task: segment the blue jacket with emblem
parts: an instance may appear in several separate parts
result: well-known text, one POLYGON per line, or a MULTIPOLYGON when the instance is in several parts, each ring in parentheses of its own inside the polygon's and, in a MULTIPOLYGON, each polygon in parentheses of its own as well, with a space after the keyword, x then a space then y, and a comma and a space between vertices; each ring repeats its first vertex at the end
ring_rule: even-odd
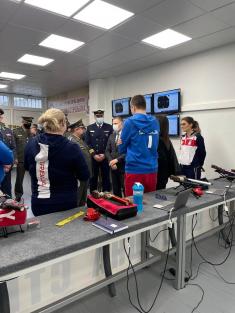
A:
POLYGON ((157 172, 158 166, 158 153, 157 153, 159 138, 159 124, 156 118, 148 115, 144 114, 137 113, 125 121, 121 136, 122 143, 119 147, 119 154, 126 154, 126 161, 125 172, 132 174, 147 174, 157 172))

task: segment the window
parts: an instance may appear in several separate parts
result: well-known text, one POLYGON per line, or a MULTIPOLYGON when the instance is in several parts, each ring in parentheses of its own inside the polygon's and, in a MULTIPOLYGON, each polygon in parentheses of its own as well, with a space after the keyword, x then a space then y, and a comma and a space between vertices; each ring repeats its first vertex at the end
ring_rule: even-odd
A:
POLYGON ((18 97, 14 97, 14 106, 19 107, 32 108, 41 109, 42 107, 42 99, 32 98, 18 97))
POLYGON ((5 95, 0 95, 0 105, 3 106, 8 106, 9 104, 9 97, 5 95))

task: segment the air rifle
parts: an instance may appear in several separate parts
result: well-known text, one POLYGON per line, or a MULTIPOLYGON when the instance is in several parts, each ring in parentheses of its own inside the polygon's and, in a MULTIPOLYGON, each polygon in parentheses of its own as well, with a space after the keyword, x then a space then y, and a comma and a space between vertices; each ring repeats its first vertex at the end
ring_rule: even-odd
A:
POLYGON ((224 178, 230 181, 230 182, 234 180, 235 180, 235 171, 234 169, 230 170, 227 170, 216 165, 211 165, 211 169, 212 167, 215 171, 216 172, 220 175, 220 178, 224 178))
POLYGON ((199 197, 203 195, 204 194, 203 190, 209 189, 207 188, 213 184, 211 182, 199 180, 187 178, 186 176, 176 176, 172 175, 171 174, 170 179, 178 183, 186 189, 192 188, 193 195, 197 197, 199 197))

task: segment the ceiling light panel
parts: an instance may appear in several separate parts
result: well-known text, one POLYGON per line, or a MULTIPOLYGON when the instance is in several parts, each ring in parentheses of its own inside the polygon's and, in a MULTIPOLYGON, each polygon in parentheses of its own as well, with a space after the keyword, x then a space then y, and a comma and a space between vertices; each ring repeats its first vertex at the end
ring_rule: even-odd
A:
POLYGON ((68 17, 73 15, 75 13, 87 3, 90 1, 88 0, 26 0, 23 2, 51 12, 63 15, 68 17))
POLYGON ((42 57, 28 54, 24 54, 20 59, 19 57, 18 62, 30 64, 40 66, 45 66, 54 61, 53 59, 42 57))
POLYGON ((143 42, 157 47, 160 48, 165 49, 188 41, 193 39, 180 33, 170 29, 167 29, 163 31, 151 36, 146 38, 142 40, 143 42))
POLYGON ((124 21, 134 15, 134 13, 128 11, 100 0, 95 0, 95 1, 86 6, 86 7, 73 17, 76 19, 83 22, 96 26, 106 29, 110 29, 124 21))
POLYGON ((42 46, 58 50, 65 52, 70 52, 85 44, 83 42, 65 37, 53 34, 49 36, 38 45, 42 46))
POLYGON ((2 84, 0 84, 0 89, 3 89, 8 87, 8 85, 2 84))
POLYGON ((1 72, 0 74, 0 78, 13 79, 14 81, 14 79, 18 80, 21 79, 25 77, 25 75, 16 73, 5 72, 1 72))

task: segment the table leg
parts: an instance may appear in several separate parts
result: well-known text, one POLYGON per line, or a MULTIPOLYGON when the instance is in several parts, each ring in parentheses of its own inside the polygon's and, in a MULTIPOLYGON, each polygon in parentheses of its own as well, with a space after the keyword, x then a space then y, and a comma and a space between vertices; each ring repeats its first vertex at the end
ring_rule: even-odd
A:
POLYGON ((176 247, 177 243, 175 233, 175 227, 173 222, 172 224, 172 228, 168 228, 168 230, 171 242, 172 247, 176 247))
POLYGON ((0 283, 0 312, 3 313, 10 313, 10 304, 8 291, 7 284, 6 282, 2 282, 4 283, 0 283))
MULTIPOLYGON (((112 276, 112 271, 110 257, 110 246, 108 245, 104 246, 103 247, 103 262, 104 266, 105 276, 108 277, 112 276)), ((110 283, 112 284, 108 285, 108 288, 110 296, 112 297, 116 296, 116 290, 115 285, 114 283, 110 283)))
POLYGON ((141 233, 141 261, 144 262, 148 259, 149 259, 149 254, 146 250, 146 247, 150 246, 149 245, 149 241, 150 231, 146 231, 141 233))
POLYGON ((177 290, 181 289, 185 287, 185 263, 186 243, 186 216, 187 215, 183 214, 177 217, 177 238, 176 259, 176 276, 175 287, 177 290))
MULTIPOLYGON (((223 225, 224 224, 223 217, 224 207, 223 205, 224 204, 218 206, 218 219, 219 225, 223 225)), ((223 239, 226 243, 227 244, 228 244, 229 246, 230 242, 228 238, 226 238, 226 235, 223 228, 222 230, 220 230, 221 235, 223 239)))

